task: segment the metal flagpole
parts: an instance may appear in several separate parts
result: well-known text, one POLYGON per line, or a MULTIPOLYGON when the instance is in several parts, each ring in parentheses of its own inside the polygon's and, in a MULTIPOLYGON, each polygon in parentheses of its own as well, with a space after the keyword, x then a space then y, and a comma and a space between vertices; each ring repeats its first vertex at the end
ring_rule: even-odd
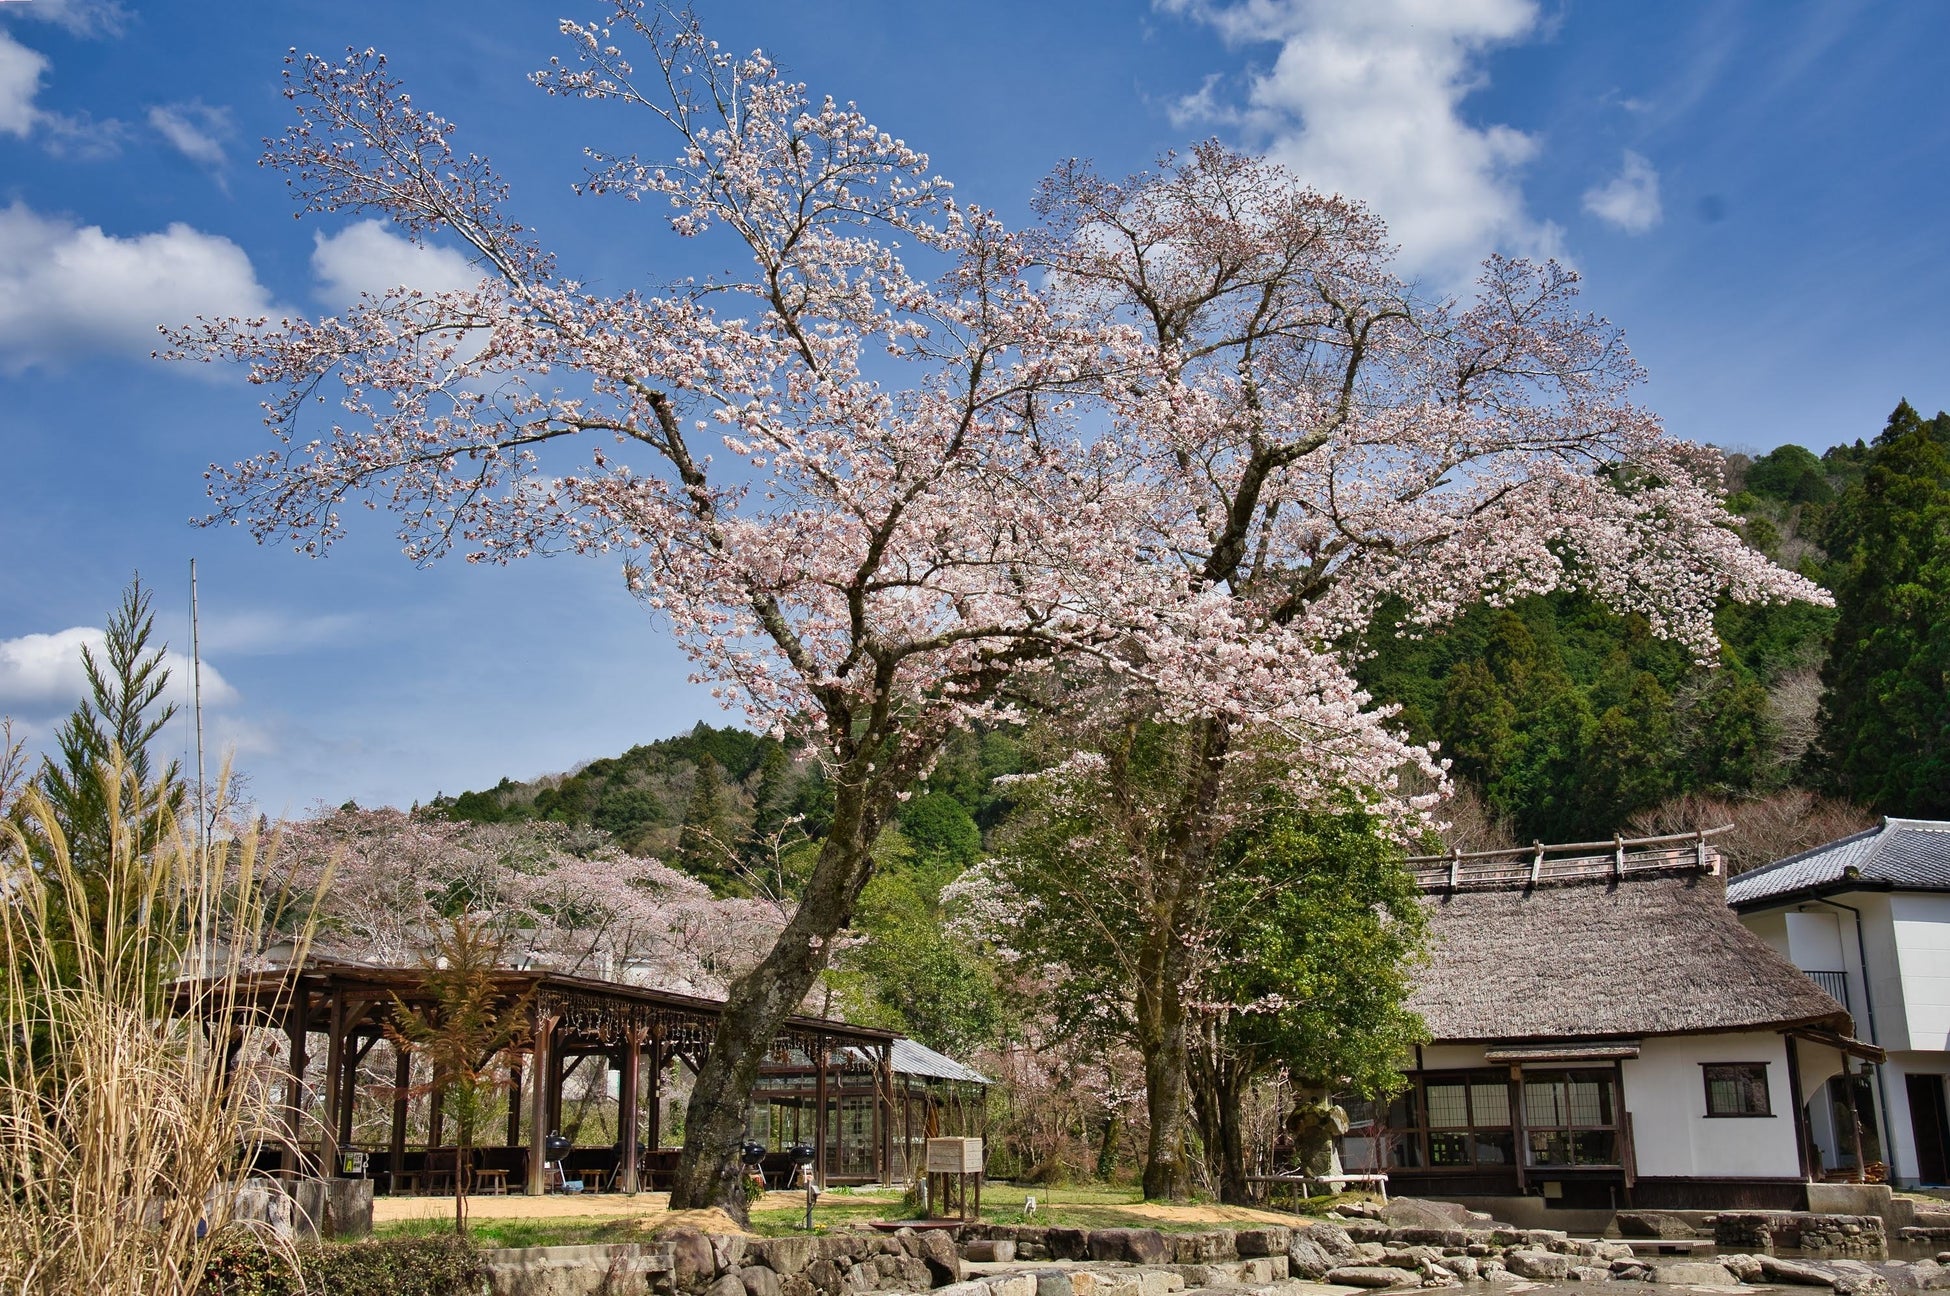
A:
POLYGON ((192 654, 193 704, 195 728, 195 752, 197 783, 198 843, 207 858, 209 848, 209 821, 206 802, 203 715, 201 706, 200 657, 196 560, 191 557, 190 564, 192 654))

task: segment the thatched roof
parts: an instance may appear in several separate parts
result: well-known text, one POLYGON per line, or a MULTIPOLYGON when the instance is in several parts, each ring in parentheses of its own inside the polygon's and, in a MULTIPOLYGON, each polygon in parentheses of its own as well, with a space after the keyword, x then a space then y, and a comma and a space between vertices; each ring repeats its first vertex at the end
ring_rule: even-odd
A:
POLYGON ((1950 891, 1950 821, 1885 818, 1883 824, 1742 874, 1728 885, 1729 902, 1742 911, 1776 906, 1802 899, 1851 891, 1883 890, 1950 891))
POLYGON ((1431 959, 1419 975, 1410 1006, 1423 1015, 1435 1042, 1547 1040, 1661 1035, 1807 1026, 1850 1032, 1851 1023, 1844 1008, 1738 921, 1728 906, 1719 872, 1676 863, 1656 870, 1625 871, 1619 876, 1448 889, 1424 884, 1432 926, 1431 959))

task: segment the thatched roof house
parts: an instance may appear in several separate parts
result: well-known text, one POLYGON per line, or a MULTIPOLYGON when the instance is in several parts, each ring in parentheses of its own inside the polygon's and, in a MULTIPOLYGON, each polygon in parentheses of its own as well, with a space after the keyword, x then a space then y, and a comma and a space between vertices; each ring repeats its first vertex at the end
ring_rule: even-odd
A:
POLYGON ((1383 1111, 1368 1112, 1346 1147, 1350 1159, 1385 1166, 1399 1191, 1469 1200, 1512 1216, 1528 1198, 1548 1208, 1801 1206, 1808 1177, 1802 1087, 1845 1069, 1847 1055, 1876 1052, 1853 1041, 1849 1012, 1729 912, 1718 857, 1703 834, 1427 858, 1413 861, 1432 923, 1432 951, 1410 1002, 1423 1016, 1432 1039, 1419 1050, 1409 1090, 1383 1111))
POLYGON ((1617 883, 1604 876, 1539 885, 1451 891, 1437 886, 1428 897, 1435 943, 1412 1000, 1436 1040, 1451 1042, 1674 1035, 1716 1031, 1818 1027, 1848 1032, 1847 1011, 1740 921, 1727 907, 1722 878, 1691 867, 1636 875, 1617 883))

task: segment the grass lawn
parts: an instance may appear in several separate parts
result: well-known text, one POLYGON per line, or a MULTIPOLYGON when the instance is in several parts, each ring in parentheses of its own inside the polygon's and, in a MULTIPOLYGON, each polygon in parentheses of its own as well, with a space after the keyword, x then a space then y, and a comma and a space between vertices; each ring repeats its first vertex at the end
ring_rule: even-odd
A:
MULTIPOLYGON (((988 1222, 1085 1228, 1140 1227, 1186 1232, 1228 1222, 1240 1224, 1293 1219, 1293 1214, 1198 1203, 1167 1205, 1143 1202, 1138 1188, 1104 1184, 1026 1185, 993 1182, 983 1185, 981 1218, 988 1222), (1038 1204, 1032 1216, 1025 1214, 1026 1199, 1033 1196, 1038 1204)), ((606 1195, 590 1199, 602 1212, 577 1216, 570 1198, 475 1198, 491 1205, 495 1213, 471 1216, 469 1234, 482 1246, 507 1247, 591 1244, 643 1240, 645 1228, 664 1212, 662 1193, 634 1199, 606 1195), (529 1200, 538 1203, 537 1215, 523 1215, 520 1208, 529 1200)), ((902 1217, 899 1191, 834 1188, 821 1195, 813 1212, 817 1232, 902 1217)), ((750 1231, 765 1237, 802 1233, 805 1197, 797 1192, 773 1191, 752 1204, 750 1231)), ((375 1233, 383 1237, 438 1235, 452 1230, 451 1219, 432 1216, 378 1223, 375 1233)), ((1360 1194, 1316 1198, 1304 1205, 1315 1215, 1360 1194)))

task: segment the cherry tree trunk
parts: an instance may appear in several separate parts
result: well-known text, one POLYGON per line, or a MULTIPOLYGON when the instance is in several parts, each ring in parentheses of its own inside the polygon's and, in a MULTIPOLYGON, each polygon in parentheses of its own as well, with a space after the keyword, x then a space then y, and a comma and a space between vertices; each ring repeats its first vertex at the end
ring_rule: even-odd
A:
POLYGON ((1138 960, 1140 981, 1136 1001, 1137 1035, 1144 1066, 1149 1133, 1142 1184, 1146 1200, 1181 1201, 1190 1195, 1190 1180, 1186 1146, 1188 1096, 1185 1027, 1180 969, 1184 953, 1169 929, 1152 934, 1138 960))
POLYGON ((859 893, 872 870, 870 847, 882 815, 876 812, 876 791, 849 780, 835 781, 835 816, 797 910, 765 958, 732 986, 688 1103, 685 1136, 669 1203, 672 1209, 720 1208, 743 1223, 748 1215, 739 1151, 748 1123, 750 1094, 781 1026, 798 1010, 827 964, 836 935, 849 923, 859 893))
POLYGON ((1190 1058, 1194 1103, 1204 1147, 1205 1164, 1221 1203, 1234 1205, 1251 1205, 1251 1188, 1247 1178, 1242 1101, 1251 1070, 1228 1056, 1215 1027, 1202 1035, 1190 1058))

